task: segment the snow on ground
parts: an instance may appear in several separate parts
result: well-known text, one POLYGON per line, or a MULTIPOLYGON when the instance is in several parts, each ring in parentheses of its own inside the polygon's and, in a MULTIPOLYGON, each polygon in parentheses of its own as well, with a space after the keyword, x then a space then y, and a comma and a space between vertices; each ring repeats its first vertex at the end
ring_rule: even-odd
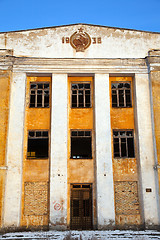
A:
POLYGON ((131 240, 129 239, 139 240, 160 239, 160 232, 156 231, 122 231, 117 230, 113 231, 50 231, 30 232, 16 232, 12 233, 0 234, 0 240, 50 240, 54 239, 63 240, 104 240, 108 239, 121 240, 131 240))

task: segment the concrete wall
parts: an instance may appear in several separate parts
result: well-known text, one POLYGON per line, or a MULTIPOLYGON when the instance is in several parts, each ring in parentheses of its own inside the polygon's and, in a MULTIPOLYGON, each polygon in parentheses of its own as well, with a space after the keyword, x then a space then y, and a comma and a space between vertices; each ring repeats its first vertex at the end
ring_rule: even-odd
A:
MULTIPOLYGON (((11 87, 10 110, 9 114, 7 150, 5 155, 4 145, 0 145, 0 165, 1 176, 0 183, 1 192, 0 199, 0 219, 2 219, 2 208, 5 171, 8 167, 6 178, 3 211, 3 227, 16 227, 34 225, 43 225, 44 222, 37 218, 25 219, 23 215, 24 199, 23 191, 25 186, 21 183, 27 181, 38 182, 39 173, 41 180, 50 182, 50 212, 45 222, 46 226, 50 222, 50 227, 56 229, 66 229, 70 222, 70 183, 86 182, 94 184, 93 195, 94 202, 93 207, 94 216, 93 217, 94 223, 99 229, 106 228, 112 228, 115 224, 114 181, 132 181, 139 182, 141 199, 141 210, 144 216, 144 221, 148 229, 160 224, 159 218, 158 183, 154 167, 157 159, 159 160, 159 121, 157 120, 159 111, 158 101, 159 87, 159 71, 152 67, 157 64, 155 58, 151 67, 155 70, 151 74, 152 81, 154 110, 152 113, 152 95, 150 91, 149 78, 146 57, 150 48, 159 48, 160 34, 87 25, 82 24, 61 27, 5 33, 0 33, 0 48, 13 49, 14 57, 10 56, 12 52, 3 55, 0 59, 1 63, 0 68, 7 68, 13 66, 13 75, 11 87), (52 88, 51 121, 47 114, 42 116, 40 111, 30 111, 27 106, 29 99, 29 82, 26 84, 26 72, 37 77, 40 73, 45 75, 52 72, 52 88), (135 75, 135 116, 133 110, 114 112, 110 109, 109 74, 119 76, 135 75), (70 111, 70 91, 67 83, 70 72, 77 76, 80 72, 84 77, 87 72, 92 77, 95 73, 93 95, 93 108, 88 111, 82 111, 78 114, 70 111), (118 163, 112 159, 112 128, 131 128, 136 130, 137 158, 123 162, 118 163), (50 162, 30 162, 26 159, 27 143, 27 130, 36 128, 40 129, 51 128, 50 147, 50 162), (93 130, 94 146, 94 159, 76 161, 70 159, 70 129, 84 129, 89 128, 93 130), (91 36, 91 45, 83 52, 76 52, 69 43, 62 43, 62 37, 69 37, 81 27, 91 36), (80 168, 80 173, 76 175, 75 168, 80 168), (99 38, 101 36, 101 43, 93 42, 99 38), (153 113, 155 118, 155 127, 152 118, 153 113), (86 176, 87 167, 90 174, 86 176), (44 121, 36 121, 42 117, 44 121), (121 117, 125 121, 118 121, 121 117), (41 58, 52 58, 47 60, 41 58), (36 175, 32 172, 34 168, 36 175)), ((6 102, 0 101, 5 105, 3 115, 0 119, 0 133, 6 141, 7 137, 7 127, 9 92, 4 90, 6 102), (3 124, 7 124, 3 130, 3 124)), ((4 80, 2 76, 0 84, 5 83, 5 90, 9 87, 9 76, 4 80)))
POLYGON ((26 74, 22 73, 13 73, 11 88, 10 108, 9 123, 8 141, 7 146, 7 150, 6 163, 8 168, 7 172, 5 188, 4 209, 4 224, 3 222, 4 227, 19 227, 20 225, 21 202, 22 180, 22 172, 23 150, 24 121, 25 107, 24 109, 25 103, 25 96, 26 78, 26 74))
POLYGON ((144 219, 146 227, 150 228, 154 226, 159 225, 159 205, 157 197, 157 181, 154 168, 155 162, 154 147, 152 127, 151 110, 150 99, 149 80, 149 76, 146 74, 135 74, 135 92, 136 96, 137 118, 137 128, 138 132, 139 150, 139 173, 141 184, 141 189, 143 201, 144 219), (148 188, 151 191, 147 191, 148 188))
POLYGON ((60 58, 144 58, 147 54, 149 50, 159 48, 160 34, 156 33, 144 32, 132 30, 119 29, 106 27, 97 26, 82 24, 74 25, 48 28, 15 32, 0 33, 0 49, 13 49, 16 56, 21 57, 25 56, 30 57, 60 58), (82 27, 86 33, 90 34, 91 40, 91 45, 83 52, 78 52, 73 48, 71 47, 70 43, 62 43, 62 37, 71 37, 72 34, 78 31, 82 27), (101 36, 101 43, 98 43, 97 38, 101 36), (96 37, 96 43, 94 42, 96 37))
POLYGON ((114 194, 113 175, 112 159, 111 142, 110 107, 109 83, 109 74, 95 74, 95 121, 96 155, 96 181, 97 187, 96 185, 97 191, 97 211, 98 229, 112 228, 115 224, 114 194))
POLYGON ((50 222, 51 228, 56 229, 66 229, 67 225, 67 74, 52 74, 52 99, 51 122, 51 146, 50 181, 50 222))

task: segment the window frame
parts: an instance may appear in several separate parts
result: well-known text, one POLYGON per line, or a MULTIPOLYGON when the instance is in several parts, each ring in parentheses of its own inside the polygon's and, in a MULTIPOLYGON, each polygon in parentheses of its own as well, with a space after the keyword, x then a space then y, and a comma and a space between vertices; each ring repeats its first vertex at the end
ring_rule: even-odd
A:
POLYGON ((85 160, 90 159, 88 160, 93 159, 93 150, 92 143, 93 145, 92 140, 93 138, 92 133, 92 129, 71 129, 70 132, 70 159, 74 160, 78 160, 87 159, 85 160), (73 138, 71 137, 75 138, 77 137, 82 138, 86 138, 86 137, 91 139, 91 157, 89 158, 73 158, 72 155, 72 150, 71 152, 72 148, 72 144, 71 146, 72 142, 71 139, 73 138), (72 137, 72 133, 73 131, 82 132, 82 131, 85 132, 90 132, 90 136, 78 136, 78 133, 77 136, 73 136, 72 137))
POLYGON ((134 129, 113 129, 112 133, 113 135, 113 158, 116 159, 134 159, 135 157, 135 138, 134 129), (134 155, 133 157, 129 157, 128 150, 127 140, 128 138, 132 138, 133 140, 133 151, 134 155), (117 157, 115 156, 114 145, 114 139, 119 139, 119 155, 121 156, 117 157), (126 153, 127 156, 122 156, 121 141, 122 138, 124 138, 126 139, 126 151, 127 155, 126 153), (125 136, 120 137, 120 135, 118 132, 118 137, 115 137, 114 135, 114 131, 121 132, 125 132, 125 135, 127 136, 123 137, 125 136), (131 137, 126 135, 127 132, 132 132, 132 136, 131 137))
POLYGON ((115 109, 120 108, 131 108, 133 107, 132 90, 132 81, 111 81, 111 96, 112 108, 117 108, 115 109), (118 88, 114 89, 112 89, 112 84, 121 84, 121 83, 125 84, 126 83, 130 84, 130 89, 129 87, 130 91, 130 98, 131 106, 125 106, 127 105, 126 102, 126 94, 125 90, 126 90, 128 89, 124 87, 119 89, 118 88), (120 102, 119 104, 119 95, 118 90, 123 90, 124 98, 124 106, 119 106, 120 102), (116 91, 117 101, 117 106, 113 106, 113 102, 112 97, 113 96, 112 91, 114 90, 116 91))
POLYGON ((50 87, 50 83, 49 81, 43 82, 39 81, 41 82, 30 82, 29 97, 29 108, 35 108, 33 109, 40 108, 50 108, 50 94, 51 92, 50 87), (45 88, 41 89, 38 90, 42 90, 42 96, 41 94, 42 98, 42 106, 37 106, 37 98, 38 94, 37 93, 38 89, 36 86, 36 89, 31 89, 31 85, 33 84, 37 84, 35 85, 42 84, 48 84, 49 86, 49 88, 47 89, 43 89, 45 88), (49 99, 48 106, 45 106, 44 103, 44 91, 47 90, 49 91, 49 99), (32 95, 35 96, 35 107, 31 106, 30 107, 31 103, 31 97, 32 95), (37 92, 35 94, 31 94, 31 91, 34 90, 37 92))
POLYGON ((71 95, 70 100, 70 104, 71 108, 76 109, 81 109, 92 108, 92 82, 90 81, 86 82, 88 81, 80 82, 82 81, 73 82, 75 81, 71 82, 70 89, 70 97, 71 95), (86 99, 85 95, 85 91, 88 90, 90 90, 90 106, 88 107, 84 107, 72 106, 72 95, 76 95, 77 97, 77 105, 79 105, 79 100, 78 98, 79 94, 78 96, 78 90, 75 89, 76 92, 77 90, 77 93, 76 94, 72 94, 72 89, 73 91, 72 87, 72 84, 78 84, 76 85, 81 84, 90 84, 90 89, 85 89, 81 90, 83 91, 83 104, 87 103, 86 102, 85 99, 86 99))
POLYGON ((27 131, 28 135, 27 136, 27 148, 26 159, 29 160, 38 160, 36 159, 42 160, 49 159, 49 152, 50 136, 50 131, 47 129, 31 129, 27 131), (36 157, 28 156, 28 140, 31 139, 48 139, 48 149, 47 154, 48 152, 48 157, 36 157), (36 132, 48 132, 48 136, 47 137, 41 136, 43 137, 29 137, 29 132, 34 132, 36 135, 36 132))

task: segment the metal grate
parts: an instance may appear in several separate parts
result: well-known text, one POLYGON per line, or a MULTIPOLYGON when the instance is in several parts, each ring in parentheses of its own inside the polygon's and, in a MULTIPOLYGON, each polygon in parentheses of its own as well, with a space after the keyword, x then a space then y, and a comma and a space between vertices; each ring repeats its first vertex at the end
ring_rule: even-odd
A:
POLYGON ((84 185, 72 185, 71 188, 71 229, 83 230, 87 230, 92 229, 92 190, 91 185, 86 185, 82 184, 84 185))

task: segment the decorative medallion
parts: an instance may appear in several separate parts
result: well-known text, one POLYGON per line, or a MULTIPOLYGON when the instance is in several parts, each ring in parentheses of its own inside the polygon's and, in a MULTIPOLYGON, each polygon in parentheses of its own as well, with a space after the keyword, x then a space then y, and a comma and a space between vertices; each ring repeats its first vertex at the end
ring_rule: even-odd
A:
POLYGON ((72 47, 76 49, 76 52, 84 52, 85 50, 85 49, 89 47, 91 43, 91 39, 89 35, 87 33, 83 31, 83 28, 80 28, 79 30, 78 28, 79 32, 75 32, 70 38, 70 43, 72 47))
POLYGON ((69 37, 70 36, 63 36, 62 39, 62 44, 70 44, 76 51, 77 52, 84 52, 86 48, 87 49, 91 44, 97 45, 98 43, 98 45, 102 43, 101 37, 99 36, 94 36, 90 37, 88 33, 84 32, 83 28, 82 27, 80 28, 74 33, 69 37))

